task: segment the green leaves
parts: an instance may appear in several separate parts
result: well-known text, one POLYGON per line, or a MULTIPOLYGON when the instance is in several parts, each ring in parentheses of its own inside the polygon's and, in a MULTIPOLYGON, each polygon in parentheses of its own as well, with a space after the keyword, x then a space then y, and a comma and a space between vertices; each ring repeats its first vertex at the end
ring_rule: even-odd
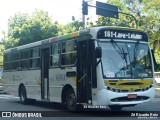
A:
POLYGON ((7 39, 2 40, 5 41, 6 45, 5 47, 8 48, 14 47, 27 44, 33 42, 34 42, 45 39, 55 36, 58 34, 58 30, 56 25, 52 22, 52 19, 48 16, 48 12, 47 12, 40 10, 35 10, 35 12, 30 16, 27 14, 25 14, 19 13, 9 19, 8 28, 8 35, 7 39))
MULTIPOLYGON (((143 12, 145 16, 143 20, 144 21, 142 27, 144 29, 148 32, 149 36, 149 38, 150 44, 152 48, 155 52, 155 55, 157 63, 160 64, 160 58, 159 60, 160 52, 160 46, 159 48, 160 44, 160 1, 158 0, 143 0, 143 3, 144 7, 143 12)), ((160 68, 158 68, 159 69, 160 71, 160 68)))

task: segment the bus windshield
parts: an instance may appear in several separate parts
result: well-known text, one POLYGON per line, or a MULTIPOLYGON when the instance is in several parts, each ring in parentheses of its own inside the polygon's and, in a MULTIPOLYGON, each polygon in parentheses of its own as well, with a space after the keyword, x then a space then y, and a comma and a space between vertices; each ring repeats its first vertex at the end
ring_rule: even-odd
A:
POLYGON ((149 78, 153 77, 152 67, 151 60, 150 51, 148 45, 149 44, 146 44, 138 42, 120 42, 112 40, 113 41, 105 42, 99 42, 99 45, 102 49, 102 69, 104 78, 116 79, 133 78, 141 79, 144 78, 149 78))

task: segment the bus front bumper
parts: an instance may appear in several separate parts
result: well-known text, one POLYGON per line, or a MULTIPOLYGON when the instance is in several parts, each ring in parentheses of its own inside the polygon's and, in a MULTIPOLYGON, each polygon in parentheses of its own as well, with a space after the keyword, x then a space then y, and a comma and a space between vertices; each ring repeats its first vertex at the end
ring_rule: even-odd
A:
POLYGON ((151 88, 145 91, 141 92, 127 92, 123 93, 113 92, 105 89, 99 90, 97 92, 97 105, 134 105, 146 102, 152 101, 154 99, 155 95, 155 91, 154 87, 151 88), (130 95, 133 96, 133 95, 137 97, 134 98, 130 97, 132 98, 127 97, 130 95))

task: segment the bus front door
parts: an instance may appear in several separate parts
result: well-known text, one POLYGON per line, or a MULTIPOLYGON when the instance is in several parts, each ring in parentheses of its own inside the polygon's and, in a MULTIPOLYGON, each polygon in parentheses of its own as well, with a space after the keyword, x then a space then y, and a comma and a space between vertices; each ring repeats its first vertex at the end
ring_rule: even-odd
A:
POLYGON ((92 102, 91 89, 92 89, 91 84, 91 69, 89 51, 89 41, 79 41, 77 44, 77 102, 80 103, 87 103, 87 104, 92 102))
POLYGON ((44 99, 49 99, 49 48, 45 48, 41 50, 41 98, 44 99))

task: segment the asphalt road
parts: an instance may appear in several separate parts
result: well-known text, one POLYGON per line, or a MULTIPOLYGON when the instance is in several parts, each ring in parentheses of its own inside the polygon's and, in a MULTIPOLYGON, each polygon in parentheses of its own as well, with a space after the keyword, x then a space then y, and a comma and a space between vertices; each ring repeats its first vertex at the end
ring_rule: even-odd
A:
POLYGON ((4 92, 2 90, 0 93, 0 108, 1 114, 0 112, 1 115, 3 111, 3 116, 7 115, 6 114, 6 112, 8 112, 12 114, 12 118, 5 117, 3 120, 7 119, 12 119, 14 120, 21 119, 22 116, 27 118, 22 118, 31 120, 33 119, 44 120, 44 118, 47 120, 53 119, 57 119, 72 120, 70 119, 77 120, 83 119, 90 120, 95 120, 93 119, 104 120, 108 119, 117 120, 126 120, 145 119, 160 119, 160 90, 156 90, 156 93, 155 100, 152 102, 141 104, 138 105, 133 107, 126 107, 121 110, 123 111, 111 111, 108 107, 104 109, 90 109, 89 111, 77 112, 67 112, 62 104, 45 102, 39 102, 41 101, 34 102, 30 102, 30 104, 26 105, 21 104, 18 97, 17 97, 10 95, 4 94, 4 92), (37 114, 38 118, 33 118, 31 117, 36 116, 37 114), (43 116, 42 117, 42 118, 39 117, 43 116), (45 117, 48 116, 50 117, 45 117))

